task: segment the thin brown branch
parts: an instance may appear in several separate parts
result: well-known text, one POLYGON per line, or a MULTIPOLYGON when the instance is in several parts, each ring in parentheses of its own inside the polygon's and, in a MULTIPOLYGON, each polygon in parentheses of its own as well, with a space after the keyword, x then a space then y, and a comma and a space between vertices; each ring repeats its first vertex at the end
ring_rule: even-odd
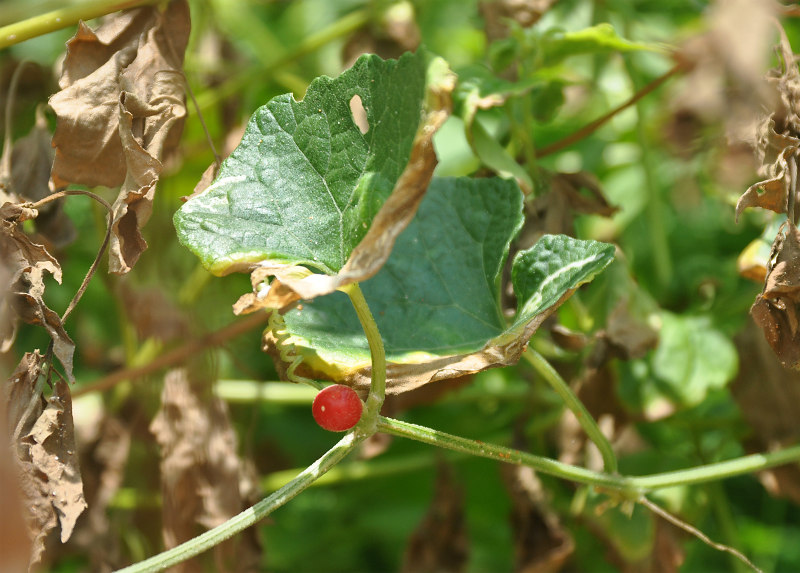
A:
POLYGON ((243 319, 235 321, 221 329, 190 341, 183 345, 163 354, 147 364, 137 367, 120 369, 92 383, 76 388, 73 392, 73 396, 108 390, 120 382, 151 374, 162 369, 182 363, 191 356, 210 347, 220 346, 227 341, 262 325, 268 320, 268 313, 262 312, 257 312, 243 319))
POLYGON ((679 528, 698 538, 704 543, 716 550, 729 553, 757 573, 763 573, 763 571, 756 566, 745 556, 737 550, 729 546, 715 542, 698 529, 678 518, 643 496, 643 497, 637 501, 662 518, 679 528))
POLYGON ((31 205, 32 209, 37 209, 45 204, 65 196, 74 195, 82 195, 87 196, 99 203, 107 210, 107 226, 105 235, 102 243, 92 264, 86 274, 79 288, 73 297, 61 318, 61 322, 64 323, 82 297, 86 290, 91 279, 94 275, 107 248, 110 238, 113 220, 113 208, 107 201, 98 195, 92 192, 83 190, 63 190, 52 194, 31 205))
POLYGON ((31 62, 27 60, 22 60, 16 67, 12 75, 8 89, 5 112, 4 139, 2 157, 0 157, 0 183, 7 183, 11 176, 12 135, 12 127, 13 109, 15 105, 17 89, 22 74, 22 70, 31 62))
POLYGON ((620 112, 631 106, 658 88, 672 77, 684 71, 687 66, 683 63, 678 63, 668 71, 651 82, 638 91, 628 100, 599 118, 566 137, 542 148, 537 151, 537 158, 552 154, 562 150, 585 138, 594 132, 620 112))

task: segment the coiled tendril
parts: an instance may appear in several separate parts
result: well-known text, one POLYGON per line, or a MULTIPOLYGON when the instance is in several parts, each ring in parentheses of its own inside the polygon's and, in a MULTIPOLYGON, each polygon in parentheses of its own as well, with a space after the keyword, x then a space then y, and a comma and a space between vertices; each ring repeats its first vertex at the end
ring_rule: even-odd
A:
POLYGON ((307 384, 319 390, 323 388, 323 385, 317 381, 301 376, 295 373, 296 368, 302 363, 302 356, 297 353, 294 344, 288 342, 290 335, 287 329, 283 317, 277 309, 273 309, 268 320, 268 325, 275 339, 275 343, 281 360, 288 365, 286 372, 286 376, 290 382, 307 384))

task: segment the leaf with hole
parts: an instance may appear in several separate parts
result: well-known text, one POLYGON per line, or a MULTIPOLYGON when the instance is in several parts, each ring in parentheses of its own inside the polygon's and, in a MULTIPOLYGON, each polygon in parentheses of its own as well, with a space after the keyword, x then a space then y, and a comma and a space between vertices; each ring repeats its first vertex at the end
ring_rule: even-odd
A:
POLYGON ((443 60, 419 53, 385 61, 376 56, 364 56, 338 78, 320 77, 311 83, 303 100, 298 102, 289 94, 274 98, 253 115, 240 144, 224 164, 212 185, 183 205, 174 218, 179 237, 214 274, 268 269, 295 293, 277 307, 297 298, 313 298, 352 282, 364 280, 375 274, 388 256, 395 239, 413 217, 437 163, 432 144, 433 133, 448 115, 454 79, 443 60), (311 275, 306 269, 298 271, 300 264, 321 273, 311 275), (366 125, 358 108, 358 99, 366 115, 366 125))

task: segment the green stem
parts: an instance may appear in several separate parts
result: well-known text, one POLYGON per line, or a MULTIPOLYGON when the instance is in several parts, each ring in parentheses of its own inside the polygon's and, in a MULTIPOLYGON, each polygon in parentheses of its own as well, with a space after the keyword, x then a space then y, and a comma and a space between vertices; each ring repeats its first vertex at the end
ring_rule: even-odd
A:
POLYGON ((126 573, 139 573, 160 571, 182 562, 211 548, 258 522, 273 511, 286 503, 308 487, 354 449, 363 438, 356 437, 355 432, 349 432, 332 448, 290 482, 258 503, 218 526, 169 550, 120 570, 126 573))
MULTIPOLYGON (((352 283, 340 289, 348 295, 354 307, 367 339, 370 350, 372 363, 371 370, 372 377, 370 391, 366 404, 366 411, 363 418, 370 427, 377 418, 385 398, 386 378, 386 364, 385 351, 379 330, 358 283, 352 283)), ((374 433, 374 427, 368 433, 374 433)))
POLYGON ((618 469, 617 461, 611 445, 589 412, 568 385, 548 361, 537 352, 529 347, 524 354, 525 358, 550 385, 561 398, 576 418, 587 435, 599 450, 603 460, 606 473, 617 473, 618 469))
POLYGON ((540 472, 572 481, 615 490, 637 497, 648 491, 674 486, 709 482, 735 476, 747 474, 786 464, 800 461, 800 445, 769 453, 748 455, 735 459, 688 469, 643 476, 623 476, 597 472, 505 447, 464 438, 425 427, 380 416, 378 420, 378 431, 412 439, 425 443, 463 453, 530 467, 540 472))
POLYGON ((0 49, 49 33, 77 24, 79 20, 88 20, 122 10, 144 5, 153 4, 158 0, 93 0, 76 5, 62 8, 17 22, 0 28, 0 49))
POLYGON ((381 416, 378 420, 378 430, 385 433, 408 438, 440 447, 472 455, 531 467, 540 472, 572 481, 626 491, 638 494, 629 478, 597 472, 563 463, 552 459, 523 452, 510 448, 464 438, 417 425, 381 416))

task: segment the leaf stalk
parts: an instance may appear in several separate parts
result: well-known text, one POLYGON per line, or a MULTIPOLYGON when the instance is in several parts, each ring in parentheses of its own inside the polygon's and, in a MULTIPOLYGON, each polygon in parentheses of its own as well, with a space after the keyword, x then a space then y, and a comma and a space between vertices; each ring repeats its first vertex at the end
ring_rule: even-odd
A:
POLYGON ((599 450, 603 460, 605 472, 613 474, 618 472, 618 463, 610 443, 597 424, 595 420, 569 386, 547 360, 530 346, 524 354, 525 358, 553 389, 558 394, 575 417, 589 438, 599 450))

